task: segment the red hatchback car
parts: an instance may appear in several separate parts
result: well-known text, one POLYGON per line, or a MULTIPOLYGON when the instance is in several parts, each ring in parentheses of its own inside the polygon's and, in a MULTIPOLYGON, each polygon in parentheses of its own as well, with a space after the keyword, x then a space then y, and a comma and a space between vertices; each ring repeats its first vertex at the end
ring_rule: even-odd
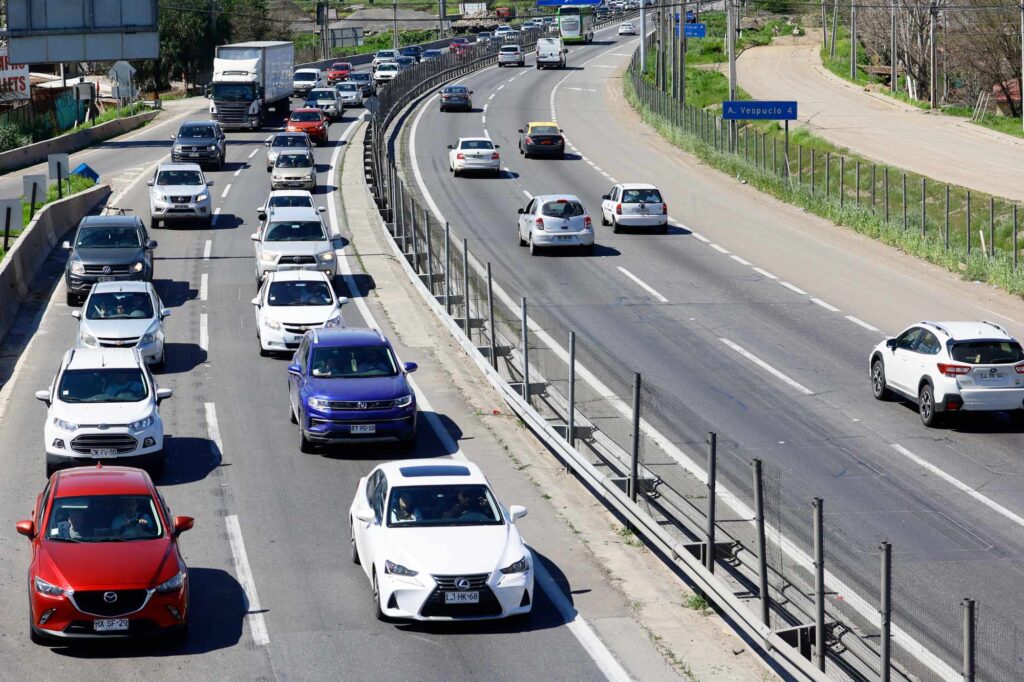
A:
POLYGON ((112 638, 153 635, 183 636, 187 629, 189 601, 188 571, 177 544, 177 537, 195 524, 191 517, 171 517, 169 509, 146 472, 137 468, 96 466, 57 471, 37 499, 31 520, 17 522, 17 531, 32 541, 32 556, 28 574, 30 605, 30 638, 38 644, 59 640, 112 638))
POLYGON ((331 65, 326 74, 328 84, 333 85, 343 81, 348 78, 353 69, 352 64, 348 62, 336 62, 331 65))
POLYGON ((285 123, 286 132, 305 132, 315 144, 324 145, 328 140, 328 122, 321 110, 313 108, 300 108, 292 111, 285 123))

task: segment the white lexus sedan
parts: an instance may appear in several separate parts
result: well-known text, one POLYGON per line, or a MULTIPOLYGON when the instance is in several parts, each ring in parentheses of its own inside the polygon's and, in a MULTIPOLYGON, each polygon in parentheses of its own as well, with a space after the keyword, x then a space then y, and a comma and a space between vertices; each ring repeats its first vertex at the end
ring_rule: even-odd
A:
POLYGON ((297 270, 269 271, 262 283, 257 296, 252 300, 257 324, 257 336, 262 357, 274 352, 292 352, 297 348, 306 330, 324 327, 344 327, 341 306, 349 299, 335 296, 329 276, 321 271, 297 270))
POLYGON ((488 137, 478 137, 474 138, 460 138, 457 144, 448 145, 450 170, 456 177, 467 171, 483 171, 492 173, 496 177, 500 176, 500 155, 498 151, 501 145, 496 145, 488 137))
POLYGON ((495 619, 529 614, 534 600, 533 556, 523 543, 515 521, 526 515, 526 508, 514 505, 506 509, 497 501, 482 471, 473 463, 441 459, 411 459, 381 464, 359 482, 350 510, 351 554, 353 562, 361 565, 371 583, 375 613, 378 619, 449 620, 495 619))

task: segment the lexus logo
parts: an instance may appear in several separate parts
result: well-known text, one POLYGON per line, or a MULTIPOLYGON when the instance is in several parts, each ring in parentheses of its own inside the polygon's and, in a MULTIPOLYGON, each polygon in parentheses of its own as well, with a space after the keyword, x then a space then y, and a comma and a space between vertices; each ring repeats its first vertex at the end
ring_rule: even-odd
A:
POLYGON ((465 577, 458 577, 454 582, 455 587, 460 590, 467 590, 470 588, 471 584, 469 579, 465 577))
POLYGON ((103 594, 103 598, 106 603, 113 603, 117 601, 118 597, 117 593, 112 591, 108 591, 103 594))
POLYGON ((102 272, 105 274, 110 274, 111 272, 111 268, 108 264, 107 266, 103 266, 102 272))

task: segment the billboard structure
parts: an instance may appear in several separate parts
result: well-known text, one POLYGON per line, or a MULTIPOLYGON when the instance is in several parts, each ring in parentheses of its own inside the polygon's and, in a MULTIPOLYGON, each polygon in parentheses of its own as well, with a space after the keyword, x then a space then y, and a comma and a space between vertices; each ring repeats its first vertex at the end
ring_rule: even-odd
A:
POLYGON ((11 61, 20 64, 28 64, 156 58, 159 53, 158 17, 157 0, 5 0, 7 7, 9 55, 11 61))
POLYGON ((27 65, 12 64, 8 57, 6 46, 0 46, 0 102, 7 102, 30 99, 30 92, 29 69, 27 65))

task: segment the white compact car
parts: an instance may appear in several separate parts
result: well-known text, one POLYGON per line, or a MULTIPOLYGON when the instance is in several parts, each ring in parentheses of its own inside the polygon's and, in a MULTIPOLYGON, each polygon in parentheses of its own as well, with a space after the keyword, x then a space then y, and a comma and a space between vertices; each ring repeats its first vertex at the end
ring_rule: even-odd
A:
POLYGON ((207 187, 214 185, 212 180, 207 180, 200 166, 194 163, 161 163, 147 184, 150 188, 150 229, 156 229, 160 222, 183 221, 199 222, 208 228, 212 223, 213 216, 211 195, 207 187))
POLYGON ((524 543, 515 522, 527 514, 526 508, 514 505, 506 509, 497 500, 481 470, 473 463, 438 459, 412 459, 381 464, 359 483, 349 512, 352 562, 361 565, 371 584, 377 619, 448 620, 494 619, 529 614, 534 598, 533 556, 524 543))
POLYGON ((448 145, 449 153, 449 169, 456 177, 467 171, 484 171, 492 173, 496 177, 500 176, 500 155, 498 151, 501 145, 495 145, 489 138, 483 137, 476 138, 460 138, 456 145, 448 145))
POLYGON ((581 201, 575 195, 541 195, 531 199, 526 207, 518 210, 519 215, 517 227, 519 246, 529 246, 531 255, 538 255, 539 249, 553 247, 582 247, 592 253, 595 237, 591 219, 581 201))
POLYGON ((923 321, 880 343, 872 351, 868 362, 873 395, 876 399, 885 400, 895 393, 917 402, 921 420, 925 426, 935 426, 947 415, 958 412, 977 411, 1008 411, 1019 415, 1024 407, 1024 349, 1003 327, 991 322, 931 322, 923 321))
POLYGON ((311 193, 307 190, 275 190, 270 192, 266 201, 257 209, 259 220, 266 221, 267 213, 279 208, 313 208, 322 213, 326 211, 326 207, 317 207, 311 193))
POLYGON ((637 35, 637 27, 631 22, 628 21, 620 23, 618 27, 617 35, 637 35))
POLYGON ((306 97, 306 106, 310 108, 317 108, 321 110, 326 118, 330 121, 338 121, 343 117, 344 105, 337 90, 333 87, 319 87, 311 90, 306 97))
POLYGON ((136 348, 146 363, 159 369, 163 367, 165 358, 163 319, 170 315, 170 310, 164 307, 152 283, 143 281, 112 281, 97 283, 92 289, 82 309, 72 311, 71 315, 80 320, 77 343, 78 348, 136 348))
POLYGON ((364 102, 363 89, 361 85, 355 82, 341 81, 334 86, 344 107, 354 108, 364 106, 364 102))
MULTIPOLYGON (((508 66, 513 65, 521 67, 525 65, 525 54, 521 47, 517 44, 505 44, 500 47, 497 56, 497 63, 498 67, 508 66)), ((510 39, 511 33, 504 33, 505 39, 510 39)))
POLYGON ((398 62, 389 62, 380 63, 373 71, 373 78, 376 84, 384 83, 392 80, 398 76, 402 69, 398 62))
POLYGON ((48 389, 36 391, 36 398, 47 404, 47 417, 44 426, 44 442, 47 478, 59 467, 92 464, 99 460, 118 465, 147 466, 159 470, 163 465, 163 426, 158 404, 172 395, 171 388, 158 388, 137 349, 133 348, 70 349, 64 355, 58 372, 48 389))
POLYGON ((371 70, 376 70, 379 65, 386 62, 394 62, 400 55, 397 50, 388 49, 386 50, 381 50, 377 51, 371 63, 371 70))
POLYGON ((256 297, 251 300, 254 306, 261 357, 273 352, 290 352, 296 350, 305 332, 310 329, 344 326, 341 307, 349 299, 336 296, 331 285, 331 280, 325 273, 305 270, 268 272, 256 297))
POLYGON ((337 261, 330 235, 317 208, 276 208, 269 213, 259 232, 251 235, 255 251, 257 286, 261 286, 264 275, 268 272, 286 270, 318 270, 332 277, 337 273, 337 261))
POLYGON ((626 183, 614 185, 608 194, 602 196, 602 225, 612 225, 614 233, 619 233, 623 227, 655 227, 663 234, 667 232, 668 223, 667 206, 658 188, 652 184, 626 183))

